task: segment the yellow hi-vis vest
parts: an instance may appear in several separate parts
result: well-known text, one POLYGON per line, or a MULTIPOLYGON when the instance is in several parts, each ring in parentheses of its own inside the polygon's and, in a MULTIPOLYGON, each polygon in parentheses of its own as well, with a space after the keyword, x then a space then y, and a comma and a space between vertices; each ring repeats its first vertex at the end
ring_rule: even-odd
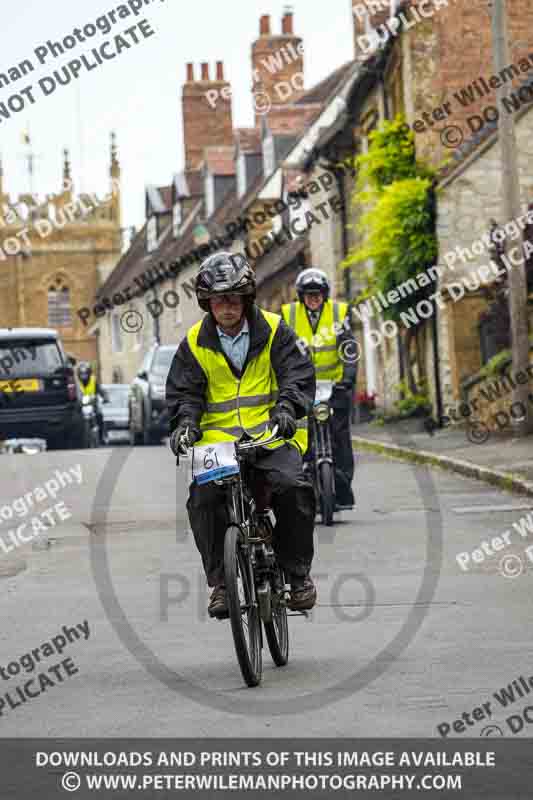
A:
POLYGON ((92 396, 96 395, 96 380, 94 375, 91 376, 86 386, 80 379, 80 384, 83 396, 92 396))
MULTIPOLYGON (((271 363, 271 349, 274 336, 280 322, 280 316, 266 311, 260 311, 272 330, 267 343, 259 354, 248 363, 240 380, 232 372, 223 353, 199 346, 198 339, 202 321, 195 324, 187 334, 188 343, 193 354, 207 378, 207 407, 200 420, 202 435, 199 445, 206 445, 226 441, 238 440, 244 432, 256 437, 265 432, 269 426, 270 418, 269 413, 275 404, 278 396, 278 385, 275 373, 271 363)), ((304 422, 303 426, 298 425, 298 432, 288 442, 298 447, 303 454, 307 449, 307 420, 298 420, 304 422)), ((274 449, 284 444, 284 441, 266 446, 274 449)))
POLYGON ((347 304, 342 302, 338 303, 328 300, 323 305, 320 320, 315 334, 313 334, 304 303, 301 302, 283 305, 282 314, 285 321, 295 332, 296 336, 306 342, 315 368, 317 380, 331 380, 335 382, 342 380, 343 370, 343 364, 338 351, 337 334, 348 310, 347 304))

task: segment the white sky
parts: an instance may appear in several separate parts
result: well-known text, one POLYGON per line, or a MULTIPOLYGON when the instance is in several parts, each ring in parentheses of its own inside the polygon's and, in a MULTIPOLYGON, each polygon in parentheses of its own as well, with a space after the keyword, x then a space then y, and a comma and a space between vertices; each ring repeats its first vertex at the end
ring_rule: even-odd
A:
MULTIPOLYGON (((188 61, 194 62, 198 78, 201 62, 208 61, 213 76, 216 60, 224 60, 225 76, 232 83, 234 126, 254 125, 251 98, 251 44, 259 35, 259 16, 270 13, 273 33, 280 33, 285 0, 264 0, 260 4, 243 0, 154 0, 136 17, 119 20, 108 35, 100 33, 56 59, 51 58, 41 66, 33 51, 49 39, 57 41, 121 4, 120 0, 91 0, 90 4, 68 0, 16 0, 3 15, 0 54, 0 74, 29 57, 36 69, 28 76, 0 90, 0 104, 31 83, 36 101, 6 120, 0 117, 0 150, 4 162, 4 188, 14 197, 30 189, 21 134, 29 126, 37 159, 33 190, 42 195, 60 190, 63 147, 70 149, 75 189, 105 195, 108 190, 109 132, 116 130, 122 171, 123 225, 141 225, 144 217, 144 187, 146 183, 168 184, 173 173, 183 168, 181 93, 188 61), (38 87, 38 80, 144 18, 148 20, 156 35, 137 44, 88 73, 83 67, 76 83, 58 87, 53 95, 46 97, 38 87)), ((293 0, 295 33, 304 39, 306 88, 311 87, 353 56, 351 0, 293 0)))

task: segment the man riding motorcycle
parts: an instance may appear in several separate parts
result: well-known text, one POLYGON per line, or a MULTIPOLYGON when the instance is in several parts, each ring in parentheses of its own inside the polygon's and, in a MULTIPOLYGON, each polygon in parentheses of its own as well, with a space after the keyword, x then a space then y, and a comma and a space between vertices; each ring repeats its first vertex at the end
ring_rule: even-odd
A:
MULTIPOLYGON (((295 335, 277 315, 262 310, 255 303, 256 288, 254 272, 243 255, 220 252, 209 257, 202 264, 196 279, 196 294, 200 307, 208 314, 191 328, 180 344, 170 368, 166 386, 166 396, 170 414, 171 448, 178 457, 198 441, 200 445, 239 440, 244 433, 255 437, 277 425, 279 437, 289 440, 258 449, 253 471, 267 481, 272 491, 271 505, 275 515, 274 549, 291 585, 290 607, 294 610, 311 609, 316 601, 316 590, 309 574, 314 553, 313 542, 315 503, 313 488, 303 474, 300 447, 306 448, 306 431, 297 431, 296 420, 304 418, 313 401, 315 390, 314 369, 307 355, 298 348, 295 335)), ((208 609, 210 616, 222 618, 228 615, 223 567, 224 537, 228 522, 222 489, 213 482, 202 485, 192 482, 187 506, 190 523, 212 593, 208 609)))
POLYGON ((78 366, 77 371, 81 390, 84 397, 94 398, 94 407, 96 419, 99 431, 100 441, 102 441, 104 432, 103 427, 103 416, 97 398, 99 397, 106 403, 107 397, 97 380, 93 372, 92 366, 89 362, 83 361, 78 366))
MULTIPOLYGON (((329 299, 330 285, 326 274, 319 269, 309 268, 298 275, 296 286, 299 302, 283 305, 282 317, 295 332, 300 342, 308 347, 315 367, 317 380, 331 380, 335 384, 330 402, 333 408, 332 429, 335 469, 336 503, 338 508, 352 508, 355 502, 352 487, 354 460, 351 440, 350 421, 353 392, 357 378, 357 344, 350 327, 347 303, 334 303, 329 299)), ((306 461, 313 455, 308 451, 306 461)))

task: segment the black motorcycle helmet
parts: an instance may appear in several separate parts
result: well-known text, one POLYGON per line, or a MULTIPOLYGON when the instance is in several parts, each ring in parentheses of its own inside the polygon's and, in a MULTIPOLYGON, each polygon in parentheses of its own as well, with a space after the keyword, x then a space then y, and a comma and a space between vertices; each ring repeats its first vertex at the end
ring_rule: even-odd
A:
POLYGON ((201 264, 196 280, 196 294, 199 305, 205 311, 209 311, 209 299, 216 295, 225 294, 238 294, 246 297, 248 308, 256 298, 256 284, 254 271, 244 256, 240 254, 234 254, 227 252, 221 252, 210 256, 201 264))
POLYGON ((330 293, 330 285, 326 274, 321 270, 312 267, 305 270, 298 275, 296 282, 296 289, 300 302, 303 302, 303 294, 309 294, 320 293, 324 295, 324 300, 327 301, 330 293))
POLYGON ((85 386, 89 381, 92 373, 92 368, 89 362, 81 362, 78 367, 78 377, 85 386))

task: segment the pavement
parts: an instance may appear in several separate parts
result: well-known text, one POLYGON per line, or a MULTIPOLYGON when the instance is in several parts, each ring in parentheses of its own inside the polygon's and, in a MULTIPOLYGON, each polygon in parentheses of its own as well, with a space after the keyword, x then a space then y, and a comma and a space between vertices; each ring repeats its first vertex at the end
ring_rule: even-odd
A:
MULTIPOLYGON (((318 589, 318 603, 310 618, 290 617, 290 659, 286 668, 275 668, 265 649, 263 683, 256 689, 245 688, 236 661, 229 623, 207 619, 207 589, 185 511, 191 464, 176 467, 166 447, 114 448, 2 456, 2 506, 46 481, 55 470, 82 464, 83 483, 62 489, 59 496, 73 516, 50 531, 48 548, 38 550, 29 545, 19 555, 19 569, 0 576, 0 601, 6 623, 0 630, 0 668, 17 661, 68 628, 88 622, 90 635, 67 644, 63 652, 0 682, 0 697, 10 690, 16 704, 16 688, 63 659, 71 658, 77 672, 54 683, 31 700, 0 709, 0 730, 3 737, 169 736, 272 737, 436 737, 463 714, 490 701, 492 714, 457 726, 453 736, 481 736, 490 723, 511 737, 507 717, 523 712, 527 696, 502 708, 491 695, 521 676, 533 675, 533 646, 530 635, 532 562, 525 551, 528 541, 512 535, 504 555, 515 560, 503 565, 499 553, 472 559, 464 570, 456 555, 474 551, 482 540, 496 536, 533 508, 533 501, 461 475, 360 451, 354 483, 358 504, 354 511, 341 513, 332 529, 316 525, 313 573, 318 589)), ((528 737, 528 723, 516 735, 528 737)), ((1 536, 11 525, 1 521, 1 536)))
POLYGON ((431 435, 425 430, 423 420, 416 418, 387 424, 380 426, 370 423, 354 425, 352 429, 355 450, 364 449, 403 459, 438 466, 503 488, 533 497, 533 436, 518 438, 507 432, 489 433, 485 430, 470 432, 462 425, 437 430, 431 435))

